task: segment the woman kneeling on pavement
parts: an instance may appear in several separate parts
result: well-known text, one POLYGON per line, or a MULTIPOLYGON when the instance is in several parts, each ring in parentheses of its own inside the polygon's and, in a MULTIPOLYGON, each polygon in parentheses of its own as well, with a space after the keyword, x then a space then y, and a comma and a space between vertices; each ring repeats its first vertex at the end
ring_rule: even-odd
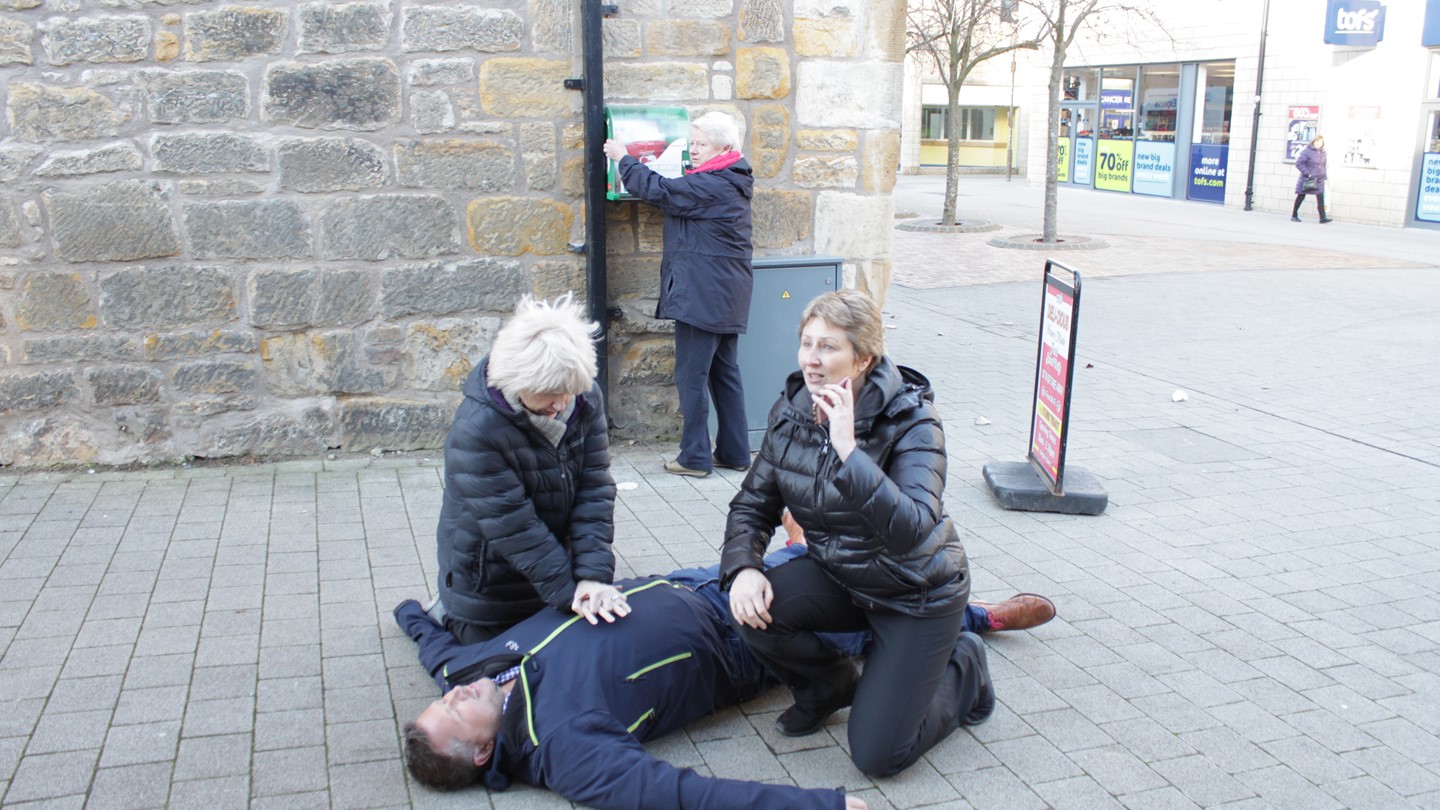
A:
MULTIPOLYGON (((776 720, 779 733, 798 737, 818 731, 831 713, 850 705, 848 732, 852 761, 866 774, 876 778, 901 772, 961 725, 987 721, 995 701, 982 640, 966 629, 970 576, 964 548, 943 503, 946 460, 943 430, 926 377, 886 357, 880 307, 862 291, 843 290, 822 294, 807 306, 800 323, 799 371, 792 373, 770 415, 761 450, 730 508, 721 565, 733 618, 755 655, 792 690, 795 703, 776 720), (761 557, 786 507, 806 537, 807 554, 764 572, 761 557), (874 635, 862 676, 852 660, 821 641, 816 634, 868 630, 874 635)), ((997 629, 995 617, 1009 617, 1009 630, 1039 624, 1054 615, 1049 601, 1039 597, 975 609, 967 619, 978 629, 997 629)))

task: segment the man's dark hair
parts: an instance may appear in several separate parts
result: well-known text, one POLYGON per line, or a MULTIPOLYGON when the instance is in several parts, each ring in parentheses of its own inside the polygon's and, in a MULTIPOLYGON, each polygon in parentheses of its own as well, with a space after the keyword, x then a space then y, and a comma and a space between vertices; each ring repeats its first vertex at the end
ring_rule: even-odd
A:
POLYGON ((413 722, 408 722, 404 727, 404 757, 406 765, 413 777, 422 784, 441 791, 456 791, 471 785, 478 781, 482 770, 475 767, 468 757, 459 757, 436 751, 426 733, 413 722))

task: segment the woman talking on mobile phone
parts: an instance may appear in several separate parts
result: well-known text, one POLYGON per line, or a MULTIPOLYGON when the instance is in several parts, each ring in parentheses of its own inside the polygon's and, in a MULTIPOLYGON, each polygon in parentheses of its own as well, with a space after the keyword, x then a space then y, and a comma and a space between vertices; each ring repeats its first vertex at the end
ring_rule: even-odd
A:
POLYGON ((964 627, 971 579, 964 549, 943 504, 946 467, 944 435, 927 379, 886 357, 880 309, 869 296, 853 289, 819 295, 800 318, 799 370, 789 376, 781 398, 772 409, 762 447, 730 508, 721 563, 722 584, 729 589, 732 617, 754 654, 793 691, 795 704, 777 718, 777 731, 790 737, 815 733, 832 712, 851 705, 848 732, 852 761, 868 776, 899 773, 961 725, 988 720, 995 703, 982 640, 964 627), (808 553, 766 572, 761 558, 785 507, 804 531, 808 553), (850 659, 819 640, 816 633, 867 630, 874 635, 862 676, 850 659))

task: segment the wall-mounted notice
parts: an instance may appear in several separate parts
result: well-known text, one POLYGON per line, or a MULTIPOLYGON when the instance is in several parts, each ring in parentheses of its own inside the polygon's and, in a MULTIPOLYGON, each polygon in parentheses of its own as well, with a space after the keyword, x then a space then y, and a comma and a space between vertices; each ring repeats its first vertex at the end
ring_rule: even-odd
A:
POLYGON ((1285 162, 1294 163, 1305 146, 1318 135, 1318 126, 1320 106, 1288 106, 1288 118, 1285 162))

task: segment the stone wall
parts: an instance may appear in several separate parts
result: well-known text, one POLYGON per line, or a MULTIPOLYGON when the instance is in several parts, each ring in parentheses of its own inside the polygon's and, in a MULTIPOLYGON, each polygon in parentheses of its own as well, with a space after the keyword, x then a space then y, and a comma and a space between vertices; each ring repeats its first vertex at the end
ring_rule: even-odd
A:
MULTIPOLYGON (((521 293, 585 292, 585 263, 566 246, 584 240, 581 97, 561 82, 579 74, 578 3, 571 0, 226 4, 207 0, 0 0, 0 65, 4 109, 0 142, 0 466, 438 447, 466 376, 521 293)), ((897 0, 868 0, 840 6, 815 0, 632 0, 604 25, 608 100, 672 103, 739 114, 756 178, 756 254, 823 253, 846 256, 848 280, 883 296, 889 274, 890 190, 898 157, 898 111, 904 8, 897 0)), ((652 320, 660 251, 660 218, 642 204, 610 203, 608 207, 611 302, 627 313, 612 329, 611 409, 621 434, 648 439, 676 432, 669 324, 652 320)))

